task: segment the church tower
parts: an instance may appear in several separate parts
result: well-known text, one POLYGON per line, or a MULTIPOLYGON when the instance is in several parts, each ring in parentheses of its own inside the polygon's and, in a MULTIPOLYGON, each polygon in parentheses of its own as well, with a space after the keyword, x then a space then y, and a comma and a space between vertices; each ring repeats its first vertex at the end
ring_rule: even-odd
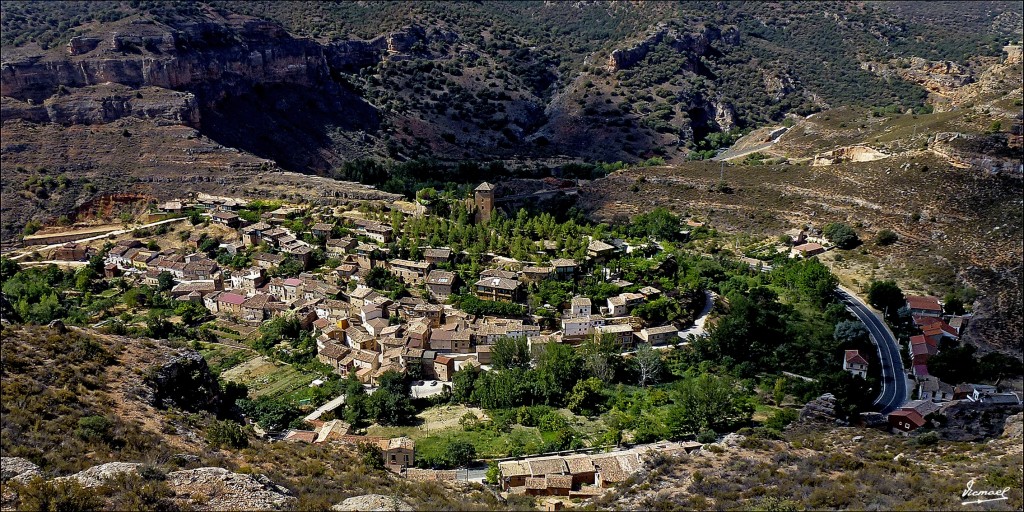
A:
POLYGON ((494 186, 487 182, 483 182, 474 190, 476 213, 475 219, 477 223, 485 223, 490 220, 494 209, 494 186))

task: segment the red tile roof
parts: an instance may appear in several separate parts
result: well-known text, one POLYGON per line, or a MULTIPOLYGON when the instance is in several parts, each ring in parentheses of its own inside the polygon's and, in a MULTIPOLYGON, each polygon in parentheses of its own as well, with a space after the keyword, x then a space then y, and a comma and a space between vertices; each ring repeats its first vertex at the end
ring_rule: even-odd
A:
POLYGON ((908 306, 912 309, 916 309, 930 311, 936 311, 941 312, 942 309, 936 297, 930 296, 907 296, 906 298, 908 306))
POLYGON ((925 423, 924 418, 916 411, 912 409, 909 410, 905 409, 900 409, 889 414, 889 416, 905 419, 917 427, 922 427, 925 423))
POLYGON ((867 361, 861 356, 857 350, 845 350, 845 356, 846 362, 856 364, 861 364, 868 365, 867 361))
POLYGON ((821 244, 811 242, 813 243, 807 243, 794 247, 794 250, 800 252, 806 252, 819 251, 825 249, 821 244))
POLYGON ((230 304, 239 305, 246 301, 246 297, 238 294, 230 293, 223 293, 218 298, 218 302, 222 302, 230 304))

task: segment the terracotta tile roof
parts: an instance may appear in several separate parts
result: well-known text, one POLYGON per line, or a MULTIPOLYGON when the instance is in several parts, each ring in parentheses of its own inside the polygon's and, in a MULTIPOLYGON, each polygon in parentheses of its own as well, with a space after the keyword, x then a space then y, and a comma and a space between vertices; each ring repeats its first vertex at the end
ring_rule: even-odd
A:
POLYGON ((479 280, 475 284, 476 287, 481 287, 508 290, 516 290, 520 285, 519 281, 512 279, 507 279, 499 277, 490 277, 479 280))
POLYGON ((823 250, 824 248, 823 246, 817 243, 807 243, 794 247, 794 250, 798 252, 809 252, 823 250))
POLYGON ((544 458, 526 459, 532 476, 539 476, 553 474, 565 474, 568 470, 566 464, 562 457, 548 457, 544 458))
POLYGON ((238 294, 230 293, 223 293, 218 296, 217 301, 227 303, 229 304, 240 305, 246 301, 246 297, 238 294))
POLYGON ((319 350, 319 354, 322 354, 326 357, 337 360, 343 359, 350 351, 350 349, 341 346, 334 343, 327 343, 323 348, 319 350))
POLYGON ((423 251, 424 257, 437 258, 446 258, 450 257, 452 251, 448 248, 428 248, 423 251))
POLYGON ((313 431, 295 430, 290 430, 287 434, 284 439, 286 441, 313 443, 317 437, 317 432, 313 431))
POLYGON ((506 279, 514 279, 517 277, 517 273, 496 269, 486 269, 479 274, 481 279, 488 278, 498 277, 506 279))
POLYGON ((526 462, 521 460, 511 461, 500 462, 498 465, 500 473, 503 477, 524 476, 530 476, 530 469, 526 462))
POLYGON ((914 410, 900 409, 889 414, 889 417, 896 417, 904 419, 908 421, 917 427, 922 427, 925 423, 925 421, 921 414, 914 410))
POLYGON ((546 478, 546 488, 569 489, 572 487, 572 475, 548 475, 546 478))
POLYGON ((576 474, 594 472, 595 468, 594 464, 589 455, 571 455, 563 458, 570 474, 576 474))
POLYGON ((545 478, 541 477, 527 477, 525 480, 525 488, 533 490, 543 490, 547 488, 545 478))
POLYGON ((941 312, 942 310, 937 298, 932 296, 906 296, 907 305, 912 309, 941 312))
POLYGON ((614 483, 625 481, 628 476, 621 467, 617 458, 613 455, 606 455, 602 456, 595 456, 592 460, 599 474, 600 480, 605 482, 614 483))
POLYGON ((438 285, 450 285, 454 282, 455 273, 441 270, 433 270, 428 275, 426 279, 427 284, 438 285))
POLYGON ((866 360, 861 356, 857 350, 845 350, 845 359, 847 363, 856 364, 868 364, 866 360))

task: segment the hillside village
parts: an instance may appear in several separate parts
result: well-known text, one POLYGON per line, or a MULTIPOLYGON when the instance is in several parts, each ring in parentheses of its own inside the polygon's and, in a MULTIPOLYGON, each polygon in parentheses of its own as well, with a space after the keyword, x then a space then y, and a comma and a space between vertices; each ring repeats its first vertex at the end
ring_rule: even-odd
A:
MULTIPOLYGON (((153 205, 150 223, 175 222, 186 227, 178 233, 179 248, 162 249, 154 239, 158 232, 144 227, 112 242, 57 244, 50 261, 84 262, 102 256, 103 278, 165 290, 183 310, 212 319, 208 340, 237 345, 226 333, 254 333, 277 320, 294 322, 316 342, 306 349, 283 342, 271 348, 278 357, 287 359, 304 350, 315 350, 315 358, 342 379, 355 380, 371 392, 397 378, 409 383, 408 392, 417 399, 451 395, 455 374, 466 369, 491 370, 495 348, 502 340, 519 339, 534 358, 550 344, 580 348, 590 340, 602 339, 627 358, 646 347, 662 350, 687 344, 705 335, 704 321, 718 297, 709 291, 690 298, 626 280, 619 258, 641 258, 655 271, 674 260, 658 256, 663 244, 653 236, 629 239, 589 236, 557 242, 528 232, 517 258, 486 251, 486 244, 458 251, 431 242, 457 218, 483 226, 495 216, 495 186, 483 182, 469 199, 360 204, 356 207, 289 205, 203 195, 153 205), (666 296, 688 308, 671 318, 633 313, 666 296), (603 294, 602 301, 581 293, 596 281, 603 294), (555 285, 560 295, 544 292, 555 285)), ((928 374, 927 359, 948 343, 954 345, 971 315, 948 315, 935 297, 907 296, 906 303, 915 330, 907 345, 907 402, 886 416, 865 412, 862 422, 907 434, 962 408, 961 403, 1019 407, 1020 395, 982 384, 959 383, 954 387, 928 374)), ((693 451, 702 445, 691 441, 683 443, 653 443, 605 453, 591 449, 512 459, 495 465, 495 478, 505 492, 584 498, 597 495, 637 471, 651 454, 693 451)), ((413 480, 454 480, 469 478, 454 470, 418 469, 413 438, 367 435, 333 412, 344 404, 344 394, 309 413, 303 427, 264 433, 274 440, 316 444, 328 442, 378 446, 387 469, 413 480)), ((784 233, 740 259, 742 263, 765 271, 770 257, 811 258, 835 247, 828 237, 805 226, 784 233)), ((852 349, 834 355, 843 370, 864 380, 878 371, 870 351, 852 349)), ((703 223, 691 218, 667 230, 682 241, 707 229, 703 223)))
MULTIPOLYGON (((190 254, 152 249, 132 237, 118 242, 106 253, 104 272, 108 277, 125 276, 155 288, 165 272, 175 281, 170 293, 177 300, 198 303, 225 322, 255 325, 290 314, 317 337, 317 357, 344 377, 353 372, 363 384, 374 385, 387 370, 410 374, 414 379, 450 381, 452 374, 467 365, 489 366, 491 346, 502 337, 525 337, 532 348, 547 343, 578 344, 592 334, 613 334, 624 353, 638 344, 663 345, 681 342, 679 325, 648 325, 628 313, 638 305, 659 298, 663 293, 650 285, 626 292, 634 284, 607 273, 609 285, 623 290, 595 306, 588 297, 572 297, 569 309, 558 311, 560 305, 540 304, 535 312, 527 302, 528 288, 545 280, 573 283, 616 255, 650 249, 619 240, 591 240, 571 258, 552 241, 540 241, 546 248, 537 255, 544 262, 520 261, 503 255, 485 254, 474 265, 485 268, 474 274, 453 271, 456 263, 469 261, 467 252, 457 253, 446 247, 416 247, 408 250, 410 260, 391 253, 388 247, 396 238, 395 221, 424 213, 409 213, 399 207, 385 213, 314 211, 308 231, 296 232, 285 225, 304 211, 299 207, 282 206, 261 215, 257 222, 247 222, 230 210, 241 201, 214 201, 189 205, 206 211, 211 223, 231 229, 218 240, 197 232, 187 239, 190 254), (444 301, 457 292, 485 301, 510 305, 505 309, 528 314, 472 314, 444 301), (229 256, 247 254, 252 266, 236 270, 220 265, 205 253, 213 248, 224 249, 229 256), (406 293, 400 298, 392 291, 367 286, 367 281, 383 269, 406 293), (294 277, 279 277, 283 265, 299 270, 294 277), (326 260, 315 266, 312 254, 318 249, 326 260)), ((471 206, 478 220, 485 221, 491 215, 487 195, 494 189, 486 183, 477 188, 475 201, 471 206)), ((186 203, 175 201, 159 205, 165 212, 179 213, 186 203)), ((77 246, 60 247, 57 260, 77 246)), ((70 259, 87 259, 80 249, 70 259)))

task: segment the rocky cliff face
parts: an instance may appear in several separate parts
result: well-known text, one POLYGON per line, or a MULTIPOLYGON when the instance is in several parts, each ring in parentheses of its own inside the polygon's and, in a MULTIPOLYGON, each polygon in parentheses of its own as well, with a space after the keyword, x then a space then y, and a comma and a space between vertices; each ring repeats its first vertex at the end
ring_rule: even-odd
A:
POLYGON ((283 83, 305 85, 320 83, 328 73, 327 61, 320 46, 313 41, 291 37, 278 26, 268 22, 249 18, 234 17, 218 21, 185 23, 173 27, 142 20, 120 23, 103 36, 83 36, 72 41, 63 55, 25 50, 4 59, 0 69, 0 95, 24 101, 43 102, 64 88, 93 86, 110 82, 132 87, 155 87, 192 92, 204 102, 214 102, 226 96, 250 89, 257 83, 283 83))
POLYGON ((947 61, 932 61, 917 57, 912 57, 908 59, 894 59, 888 63, 872 62, 862 62, 860 68, 880 76, 897 76, 901 79, 919 84, 927 90, 946 95, 975 81, 974 77, 968 69, 955 62, 947 61))
POLYGON ((201 354, 193 350, 184 350, 165 363, 151 369, 145 381, 151 392, 141 397, 158 409, 164 409, 171 406, 190 411, 202 410, 217 412, 222 405, 219 383, 214 375, 209 370, 207 363, 201 354))
POLYGON ((200 114, 195 94, 151 87, 147 87, 136 90, 117 84, 103 84, 68 90, 49 98, 40 103, 31 100, 22 101, 12 97, 0 97, 0 116, 5 120, 19 119, 36 123, 51 123, 63 125, 87 125, 104 124, 128 117, 153 120, 160 124, 181 124, 200 127, 200 114))
POLYGON ((665 40, 671 48, 678 52, 688 54, 691 58, 692 64, 696 66, 697 59, 707 53, 714 42, 719 41, 732 45, 737 45, 740 41, 739 31, 734 27, 729 27, 723 30, 716 27, 706 26, 698 32, 692 33, 681 33, 674 29, 662 27, 635 46, 625 49, 617 49, 611 52, 605 68, 611 72, 627 69, 642 61, 654 47, 665 40))

